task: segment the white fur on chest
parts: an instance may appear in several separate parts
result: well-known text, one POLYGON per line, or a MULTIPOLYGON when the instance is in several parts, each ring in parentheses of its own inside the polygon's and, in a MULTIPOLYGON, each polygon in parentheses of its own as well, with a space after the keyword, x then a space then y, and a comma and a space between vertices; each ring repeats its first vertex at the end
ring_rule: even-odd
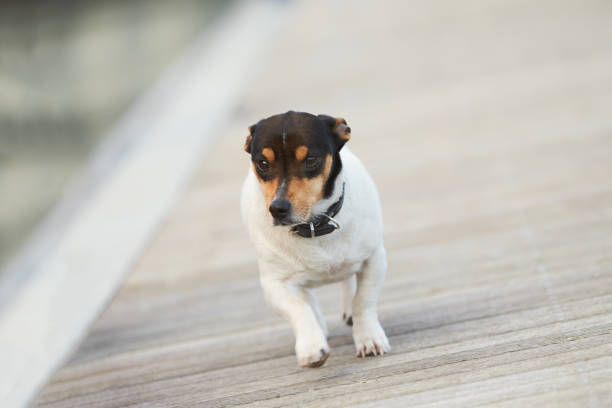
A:
POLYGON ((315 210, 322 212, 337 200, 345 182, 345 196, 342 208, 336 217, 341 227, 332 233, 312 239, 298 236, 289 231, 291 227, 273 226, 272 219, 266 207, 264 196, 256 178, 250 170, 244 184, 241 203, 242 213, 258 255, 260 273, 263 277, 267 275, 307 287, 342 281, 358 271, 364 262, 382 242, 382 219, 379 201, 375 186, 366 170, 358 159, 345 147, 341 152, 343 168, 338 177, 333 196, 315 205, 315 210))

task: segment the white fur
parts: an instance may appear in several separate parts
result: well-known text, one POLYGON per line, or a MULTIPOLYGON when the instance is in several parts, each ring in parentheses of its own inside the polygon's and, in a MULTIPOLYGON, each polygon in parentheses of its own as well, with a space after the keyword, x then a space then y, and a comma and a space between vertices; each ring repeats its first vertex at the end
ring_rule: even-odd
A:
POLYGON ((345 194, 343 206, 335 218, 342 227, 332 233, 312 239, 300 237, 291 232, 289 226, 274 226, 259 181, 250 169, 244 184, 241 201, 242 214, 257 252, 261 283, 268 305, 292 324, 296 340, 296 355, 301 366, 309 366, 324 362, 329 352, 325 321, 317 305, 312 288, 326 284, 343 281, 343 313, 353 318, 353 336, 358 355, 379 354, 390 351, 388 340, 378 320, 376 306, 379 292, 386 273, 386 257, 382 237, 382 217, 378 195, 373 181, 359 159, 345 146, 341 151, 342 169, 337 178, 333 195, 315 204, 310 214, 321 214, 340 197, 345 182, 345 194))

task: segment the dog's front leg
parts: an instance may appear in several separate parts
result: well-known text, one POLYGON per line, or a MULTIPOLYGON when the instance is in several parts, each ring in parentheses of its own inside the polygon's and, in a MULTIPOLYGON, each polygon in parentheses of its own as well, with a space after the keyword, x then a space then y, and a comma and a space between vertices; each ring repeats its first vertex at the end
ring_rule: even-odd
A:
POLYGON ((261 283, 266 300, 272 309, 287 320, 292 326, 296 340, 295 349, 298 362, 302 367, 317 367, 323 365, 329 355, 329 348, 324 331, 320 325, 314 311, 309 302, 309 298, 301 287, 273 278, 267 278, 261 277, 261 283))
POLYGON ((376 309, 376 305, 379 293, 386 274, 387 263, 385 249, 381 244, 370 258, 365 262, 363 267, 357 276, 357 291, 353 300, 353 335, 357 356, 364 357, 367 355, 381 355, 391 350, 387 337, 379 322, 376 309))

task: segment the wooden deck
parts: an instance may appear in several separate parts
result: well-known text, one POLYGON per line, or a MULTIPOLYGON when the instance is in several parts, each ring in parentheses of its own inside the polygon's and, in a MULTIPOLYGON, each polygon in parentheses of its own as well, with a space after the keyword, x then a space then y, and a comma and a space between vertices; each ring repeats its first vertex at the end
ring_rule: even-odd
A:
POLYGON ((246 91, 235 118, 203 162, 197 175, 102 316, 70 360, 52 378, 33 405, 46 407, 185 406, 230 407, 442 406, 612 407, 612 23, 612 3, 596 1, 470 1, 362 3, 318 1, 292 4, 284 31, 263 55, 266 68, 246 91), (290 108, 344 116, 354 131, 350 146, 369 167, 382 195, 389 271, 378 308, 394 352, 381 358, 356 359, 349 328, 341 323, 338 286, 324 287, 318 294, 330 327, 332 355, 321 369, 301 369, 296 364, 290 327, 266 308, 259 286, 255 256, 239 216, 239 193, 249 160, 242 148, 247 126, 258 119, 290 108))

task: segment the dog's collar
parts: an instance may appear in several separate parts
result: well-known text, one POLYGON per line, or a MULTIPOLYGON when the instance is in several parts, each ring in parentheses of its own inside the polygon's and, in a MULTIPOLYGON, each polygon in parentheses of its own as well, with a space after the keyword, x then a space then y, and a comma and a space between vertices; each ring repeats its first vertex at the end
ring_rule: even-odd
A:
POLYGON ((304 238, 313 238, 331 233, 335 230, 340 228, 339 223, 334 218, 339 212, 343 204, 345 192, 345 184, 343 181, 342 188, 342 193, 338 200, 329 207, 326 212, 315 217, 310 222, 294 225, 291 229, 291 231, 304 238))

